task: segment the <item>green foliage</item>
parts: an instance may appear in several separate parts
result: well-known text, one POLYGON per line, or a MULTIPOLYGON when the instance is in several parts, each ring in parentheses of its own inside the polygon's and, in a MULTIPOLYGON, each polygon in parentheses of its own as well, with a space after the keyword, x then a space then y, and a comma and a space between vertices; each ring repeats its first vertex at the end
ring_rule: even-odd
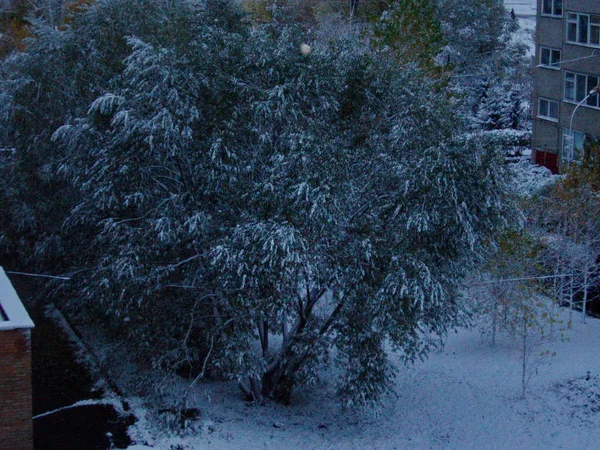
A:
POLYGON ((428 0, 396 0, 389 2, 381 17, 376 17, 373 24, 374 46, 390 51, 401 63, 415 63, 423 70, 432 73, 439 70, 435 60, 445 44, 440 22, 436 15, 435 2, 428 0))
POLYGON ((525 277, 534 275, 536 270, 540 268, 539 263, 540 258, 545 246, 540 240, 530 233, 522 229, 512 229, 503 234, 498 241, 498 248, 495 254, 487 263, 488 269, 501 278, 514 277, 525 277))

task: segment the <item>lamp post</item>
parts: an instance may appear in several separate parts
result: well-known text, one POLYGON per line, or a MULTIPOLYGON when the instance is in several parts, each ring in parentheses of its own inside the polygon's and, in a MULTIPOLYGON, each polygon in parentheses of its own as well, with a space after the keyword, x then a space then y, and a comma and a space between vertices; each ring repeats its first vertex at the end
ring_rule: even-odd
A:
POLYGON ((590 97, 599 93, 600 91, 600 84, 589 91, 589 92, 576 106, 574 110, 571 115, 569 129, 568 141, 569 143, 568 147, 569 152, 567 162, 569 166, 574 157, 574 144, 573 129, 572 131, 574 117, 577 110, 581 105, 587 101, 590 97))

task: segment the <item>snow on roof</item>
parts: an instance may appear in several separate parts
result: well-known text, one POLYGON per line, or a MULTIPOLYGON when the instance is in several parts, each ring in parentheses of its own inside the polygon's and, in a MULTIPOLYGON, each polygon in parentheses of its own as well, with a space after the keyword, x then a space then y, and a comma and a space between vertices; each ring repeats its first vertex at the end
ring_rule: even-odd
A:
POLYGON ((0 267, 0 308, 2 312, 0 315, 0 330, 26 329, 35 327, 33 323, 2 267, 0 267))

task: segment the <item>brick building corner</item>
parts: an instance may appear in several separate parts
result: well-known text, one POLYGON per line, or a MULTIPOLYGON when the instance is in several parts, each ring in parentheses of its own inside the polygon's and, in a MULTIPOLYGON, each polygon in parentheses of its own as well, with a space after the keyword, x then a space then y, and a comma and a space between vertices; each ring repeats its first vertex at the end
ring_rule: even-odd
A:
POLYGON ((31 330, 34 325, 1 266, 0 269, 0 450, 33 450, 32 397, 31 358, 31 330))

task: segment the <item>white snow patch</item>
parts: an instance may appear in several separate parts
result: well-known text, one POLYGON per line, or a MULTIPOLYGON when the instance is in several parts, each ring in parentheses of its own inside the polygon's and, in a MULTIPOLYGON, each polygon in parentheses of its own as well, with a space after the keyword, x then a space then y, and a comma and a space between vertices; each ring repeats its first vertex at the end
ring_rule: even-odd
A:
POLYGON ((509 167, 513 175, 511 182, 511 187, 516 194, 522 197, 530 197, 535 195, 544 189, 554 184, 561 177, 558 175, 553 175, 549 169, 532 163, 526 160, 510 164, 509 167))
POLYGON ((512 8, 518 17, 535 17, 536 13, 536 0, 504 0, 506 10, 510 12, 512 8))
POLYGON ((123 409, 121 403, 118 399, 114 398, 105 398, 103 399, 96 399, 82 400, 70 405, 36 415, 32 419, 36 419, 50 415, 60 412, 64 410, 75 408, 83 406, 98 405, 109 405, 114 407, 119 413, 123 413, 123 409))

